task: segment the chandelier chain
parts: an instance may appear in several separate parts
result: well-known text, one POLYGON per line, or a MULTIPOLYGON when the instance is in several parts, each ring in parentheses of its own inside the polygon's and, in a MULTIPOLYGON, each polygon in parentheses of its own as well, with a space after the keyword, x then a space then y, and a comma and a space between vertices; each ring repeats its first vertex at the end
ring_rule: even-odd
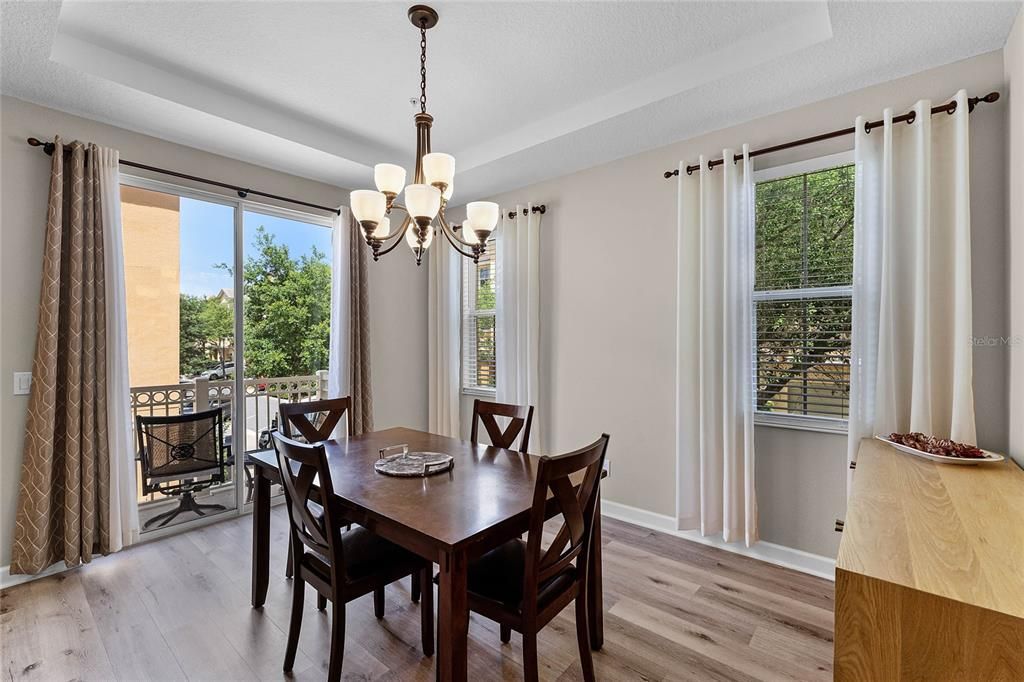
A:
POLYGON ((426 34, 425 19, 422 19, 420 28, 421 36, 420 46, 421 50, 420 62, 421 64, 420 72, 421 78, 421 90, 420 101, 421 113, 426 113, 426 34))

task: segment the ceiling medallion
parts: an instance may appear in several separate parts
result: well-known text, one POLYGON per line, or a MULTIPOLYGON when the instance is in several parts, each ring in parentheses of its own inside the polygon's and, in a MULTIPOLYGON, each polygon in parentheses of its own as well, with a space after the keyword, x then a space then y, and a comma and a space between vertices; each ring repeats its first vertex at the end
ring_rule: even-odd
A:
POLYGON ((487 240, 497 225, 500 207, 494 202, 471 202, 466 205, 466 220, 454 229, 446 222, 445 209, 452 195, 455 165, 455 157, 444 153, 431 152, 430 131, 433 120, 426 107, 426 32, 438 23, 438 13, 426 5, 415 5, 408 10, 409 20, 420 30, 420 110, 414 117, 416 132, 416 152, 413 184, 406 185, 406 168, 395 164, 381 163, 374 166, 374 179, 377 190, 357 190, 350 193, 351 210, 376 261, 394 249, 404 238, 419 265, 426 250, 432 243, 438 227, 455 251, 475 262, 485 253, 487 240), (392 231, 392 212, 395 208, 405 214, 400 226, 392 231), (404 204, 395 201, 404 190, 404 204))

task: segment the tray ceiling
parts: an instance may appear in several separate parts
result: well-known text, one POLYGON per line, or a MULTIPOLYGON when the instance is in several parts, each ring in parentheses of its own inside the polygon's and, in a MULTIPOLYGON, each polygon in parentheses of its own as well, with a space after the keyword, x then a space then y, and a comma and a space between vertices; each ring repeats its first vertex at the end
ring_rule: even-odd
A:
MULTIPOLYGON (((1002 47, 1020 4, 1012 2, 925 3, 717 2, 437 2, 441 21, 428 35, 428 109, 435 117, 434 148, 457 156, 456 192, 460 202, 575 170, 752 118, 1002 47)), ((207 2, 3 2, 0 92, 220 154, 346 187, 371 185, 373 162, 388 161, 412 166, 414 98, 418 96, 418 34, 407 20, 403 3, 207 2)))

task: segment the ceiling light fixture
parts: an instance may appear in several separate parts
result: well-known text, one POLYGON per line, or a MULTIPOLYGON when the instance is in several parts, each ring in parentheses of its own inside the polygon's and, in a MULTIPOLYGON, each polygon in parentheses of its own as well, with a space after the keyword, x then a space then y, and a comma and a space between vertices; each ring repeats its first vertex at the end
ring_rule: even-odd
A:
POLYGON ((485 253, 487 240, 497 225, 499 214, 498 204, 491 202, 470 202, 467 206, 467 220, 453 229, 447 222, 445 209, 452 195, 456 160, 450 154, 431 152, 430 132, 433 120, 426 107, 426 32, 438 23, 438 13, 426 5, 415 5, 408 10, 409 20, 420 30, 420 111, 414 117, 417 132, 415 166, 412 184, 406 185, 406 170, 401 166, 388 163, 377 164, 374 168, 374 179, 377 190, 356 190, 350 194, 350 205, 354 218, 360 224, 365 241, 372 251, 375 262, 395 248, 404 239, 411 248, 418 266, 434 238, 435 222, 446 239, 457 252, 475 262, 485 253), (391 215, 394 208, 404 212, 405 216, 396 230, 391 231, 392 220, 391 215), (404 190, 404 205, 395 201, 404 190), (459 236, 460 230, 465 238, 459 236))

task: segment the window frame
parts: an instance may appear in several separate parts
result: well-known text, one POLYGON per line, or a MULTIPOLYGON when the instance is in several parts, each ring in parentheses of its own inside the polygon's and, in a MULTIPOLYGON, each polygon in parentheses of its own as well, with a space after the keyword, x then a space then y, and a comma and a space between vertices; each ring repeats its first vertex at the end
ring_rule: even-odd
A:
POLYGON ((493 276, 495 295, 495 305, 493 309, 480 310, 476 308, 476 295, 478 284, 478 278, 470 275, 469 267, 475 268, 477 264, 470 259, 463 259, 461 264, 460 295, 460 387, 462 395, 488 398, 492 400, 496 399, 497 384, 500 379, 497 375, 496 367, 497 353, 497 314, 499 295, 498 272, 498 236, 494 232, 487 242, 489 252, 494 254, 493 276), (466 323, 470 318, 475 322, 478 318, 494 316, 495 342, 495 388, 466 384, 466 376, 464 364, 467 356, 467 344, 466 323))
MULTIPOLYGON (((751 337, 753 342, 751 353, 751 370, 752 398, 754 403, 753 420, 755 425, 844 435, 848 433, 848 418, 843 418, 768 412, 757 410, 757 303, 761 301, 782 300, 805 300, 819 298, 849 298, 853 302, 853 285, 847 285, 756 291, 753 275, 751 281, 751 337)), ((756 184, 789 177, 855 164, 854 150, 841 152, 759 170, 753 173, 754 192, 752 196, 753 204, 750 209, 755 218, 751 223, 752 243, 756 243, 756 184)), ((754 265, 751 260, 751 272, 754 265)))

